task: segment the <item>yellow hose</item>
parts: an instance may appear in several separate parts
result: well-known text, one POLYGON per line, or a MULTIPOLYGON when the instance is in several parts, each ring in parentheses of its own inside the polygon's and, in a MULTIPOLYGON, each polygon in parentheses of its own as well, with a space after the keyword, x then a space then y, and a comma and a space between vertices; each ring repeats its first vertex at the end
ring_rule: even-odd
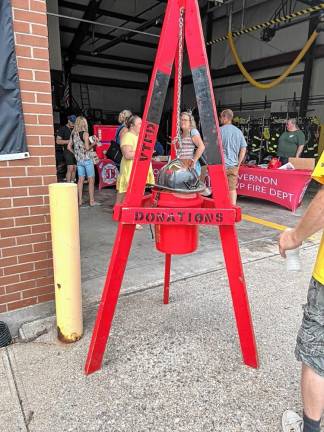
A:
POLYGON ((233 37, 231 32, 228 33, 228 39, 229 45, 231 49, 233 57, 239 68, 244 77, 254 86, 260 89, 270 89, 281 83, 296 67, 301 61, 317 37, 319 33, 316 31, 314 31, 306 43, 304 47, 293 62, 283 73, 283 74, 274 80, 268 83, 261 83, 255 80, 249 73, 245 68, 240 59, 237 52, 234 42, 233 37))

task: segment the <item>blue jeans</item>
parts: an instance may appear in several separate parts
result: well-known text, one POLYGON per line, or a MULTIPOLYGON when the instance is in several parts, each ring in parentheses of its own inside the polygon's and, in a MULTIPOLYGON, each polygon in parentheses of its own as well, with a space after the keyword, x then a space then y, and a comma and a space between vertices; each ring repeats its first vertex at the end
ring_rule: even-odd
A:
POLYGON ((87 178, 95 176, 94 165, 93 161, 89 159, 89 160, 78 161, 77 164, 77 168, 78 176, 81 177, 87 177, 87 178))

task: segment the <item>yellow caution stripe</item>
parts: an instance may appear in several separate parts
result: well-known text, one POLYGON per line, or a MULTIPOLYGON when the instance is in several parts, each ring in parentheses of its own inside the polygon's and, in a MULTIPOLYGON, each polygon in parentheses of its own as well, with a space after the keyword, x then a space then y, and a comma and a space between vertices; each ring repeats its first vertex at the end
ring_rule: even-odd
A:
MULTIPOLYGON (((324 9, 324 3, 321 3, 318 5, 310 7, 297 11, 285 16, 276 18, 262 23, 245 28, 239 31, 233 32, 232 35, 234 38, 252 32, 272 26, 278 24, 283 23, 302 16, 316 12, 318 12, 324 9)), ((228 35, 206 42, 207 46, 213 45, 228 39, 228 35)))
POLYGON ((289 227, 282 225, 272 222, 252 216, 246 214, 242 214, 242 220, 265 226, 279 231, 283 231, 289 227))
MULTIPOLYGON (((252 216, 246 214, 242 214, 242 220, 265 226, 279 231, 283 231, 287 229, 289 227, 279 224, 252 216)), ((314 242, 319 242, 321 238, 322 233, 320 232, 321 233, 316 233, 308 238, 308 240, 310 240, 314 242)))

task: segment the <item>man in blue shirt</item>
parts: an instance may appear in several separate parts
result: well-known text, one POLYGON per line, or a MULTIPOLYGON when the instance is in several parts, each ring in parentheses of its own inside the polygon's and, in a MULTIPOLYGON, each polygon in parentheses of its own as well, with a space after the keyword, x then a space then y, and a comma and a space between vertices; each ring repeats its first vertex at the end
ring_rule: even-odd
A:
POLYGON ((231 201, 233 205, 236 205, 237 195, 236 191, 239 167, 243 161, 246 153, 247 144, 241 130, 233 125, 232 122, 234 115, 232 110, 226 109, 220 113, 221 128, 221 132, 223 148, 224 152, 226 173, 228 181, 231 201))

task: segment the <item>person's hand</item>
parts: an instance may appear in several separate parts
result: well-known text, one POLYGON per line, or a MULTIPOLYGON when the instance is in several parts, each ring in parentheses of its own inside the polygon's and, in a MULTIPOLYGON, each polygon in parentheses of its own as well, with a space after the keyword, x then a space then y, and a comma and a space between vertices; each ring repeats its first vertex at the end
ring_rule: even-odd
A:
POLYGON ((286 254, 285 251, 288 250, 295 249, 300 246, 302 242, 298 241, 296 237, 296 233, 295 229, 292 229, 288 228, 280 235, 279 240, 279 251, 282 257, 286 258, 286 254))
POLYGON ((188 168, 194 168, 196 161, 194 159, 190 159, 189 161, 188 159, 188 168))

